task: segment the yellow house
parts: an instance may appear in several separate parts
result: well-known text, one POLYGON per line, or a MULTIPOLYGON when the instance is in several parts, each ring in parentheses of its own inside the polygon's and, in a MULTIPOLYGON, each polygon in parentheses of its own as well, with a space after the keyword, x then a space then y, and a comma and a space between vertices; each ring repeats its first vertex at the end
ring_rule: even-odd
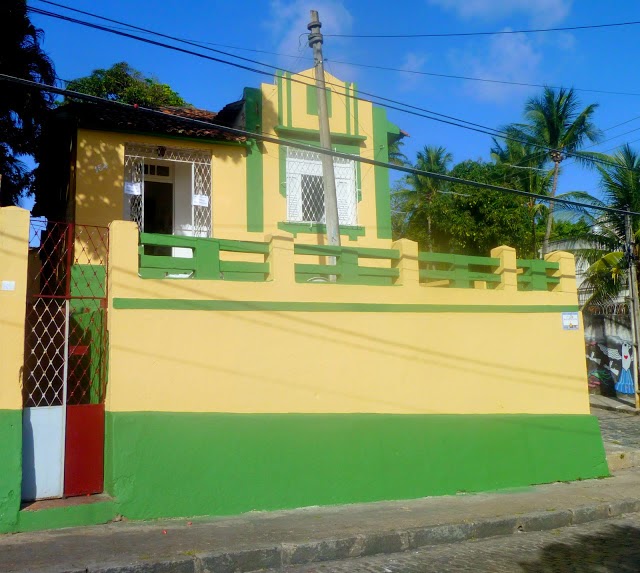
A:
MULTIPOLYGON (((61 107, 54 122, 57 153, 51 154, 49 170, 58 169, 56 192, 44 209, 49 218, 103 226, 120 219, 135 221, 143 232, 250 240, 277 233, 303 237, 305 242, 323 243, 324 209, 320 154, 291 147, 230 135, 210 126, 193 124, 187 120, 196 119, 269 135, 287 141, 319 145, 318 119, 313 69, 292 76, 288 73, 277 73, 274 83, 245 89, 243 99, 228 105, 217 114, 193 108, 161 108, 167 118, 148 115, 134 109, 124 111, 83 103, 61 107), (60 165, 71 165, 70 175, 61 171, 60 165)), ((384 169, 346 159, 334 158, 342 241, 370 246, 387 245, 391 237, 388 173, 384 169)), ((327 74, 328 102, 333 150, 387 162, 389 144, 404 134, 386 119, 386 111, 358 98, 355 86, 327 74)))
MULTIPOLYGON (((29 233, 29 212, 16 208, 0 209, 0 335, 0 533, 106 522, 119 515, 129 519, 234 514, 251 511, 444 495, 608 475, 597 419, 589 414, 582 325, 579 316, 573 255, 556 251, 534 261, 518 260, 514 248, 498 245, 485 257, 419 252, 416 242, 391 239, 388 172, 344 157, 334 160, 343 247, 325 246, 323 194, 319 154, 287 143, 319 144, 314 88, 309 70, 294 77, 282 74, 215 114, 198 109, 162 109, 165 115, 82 104, 60 107, 49 126, 50 154, 42 167, 49 190, 38 207, 49 218, 36 246, 29 233), (21 501, 95 495, 86 503, 29 510, 21 501), (277 137, 282 144, 259 142, 189 118, 277 137)), ((352 155, 386 162, 390 144, 403 134, 386 119, 385 111, 355 98, 355 86, 327 75, 333 149, 352 155)))

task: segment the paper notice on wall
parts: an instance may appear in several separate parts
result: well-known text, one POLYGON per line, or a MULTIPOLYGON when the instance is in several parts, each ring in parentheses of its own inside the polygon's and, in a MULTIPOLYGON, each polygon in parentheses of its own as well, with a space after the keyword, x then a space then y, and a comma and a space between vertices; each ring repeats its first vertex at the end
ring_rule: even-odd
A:
POLYGON ((192 195, 192 206, 208 207, 209 205, 209 197, 206 195, 199 194, 196 194, 192 195))
POLYGON ((125 194, 129 195, 138 196, 142 195, 142 186, 141 182, 125 182, 124 190, 125 194))
POLYGON ((578 330, 579 326, 579 316, 578 312, 562 312, 562 326, 564 330, 578 330))
POLYGON ((16 282, 11 280, 2 280, 0 290, 7 291, 14 291, 16 287, 16 282))

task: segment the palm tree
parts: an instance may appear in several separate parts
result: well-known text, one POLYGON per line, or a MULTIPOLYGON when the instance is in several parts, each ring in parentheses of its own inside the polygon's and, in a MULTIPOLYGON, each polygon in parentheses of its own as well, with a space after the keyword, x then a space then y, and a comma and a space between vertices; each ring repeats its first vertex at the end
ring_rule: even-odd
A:
MULTIPOLYGON (((36 151, 41 125, 47 111, 53 103, 53 96, 42 91, 26 89, 18 85, 3 83, 1 88, 0 107, 0 173, 2 177, 0 189, 0 205, 12 205, 30 181, 31 176, 25 164, 17 159, 23 155, 31 155, 36 151)), ((0 4, 0 73, 43 83, 52 84, 55 80, 55 74, 52 62, 40 47, 43 32, 32 24, 28 18, 25 0, 7 0, 0 4)))
MULTIPOLYGON (((411 174, 406 177, 404 187, 396 192, 395 201, 398 208, 402 213, 405 230, 423 226, 426 222, 426 245, 429 251, 433 249, 432 231, 431 204, 436 194, 444 189, 445 183, 441 180, 418 174, 411 174)), ((418 152, 414 167, 419 170, 440 174, 446 174, 453 159, 453 155, 443 147, 427 145, 422 151, 418 152)))
MULTIPOLYGON (((591 288, 592 294, 588 302, 608 302, 614 300, 627 286, 627 276, 630 260, 622 247, 625 243, 625 222, 623 214, 606 212, 598 218, 597 232, 590 237, 593 247, 579 254, 592 263, 587 272, 586 286, 591 288)), ((626 144, 608 160, 608 164, 598 165, 601 186, 602 200, 600 204, 622 210, 640 212, 640 154, 626 144)), ((640 237, 640 217, 631 217, 632 234, 637 242, 640 237)))
MULTIPOLYGON (((505 128, 509 135, 524 142, 535 149, 533 160, 537 158, 545 163, 550 161, 553 165, 553 175, 550 196, 556 197, 561 162, 569 156, 573 156, 579 161, 583 161, 594 155, 579 151, 588 142, 597 142, 601 137, 601 132, 593 122, 593 116, 598 104, 591 104, 580 111, 581 105, 573 89, 562 88, 558 90, 546 87, 541 96, 531 98, 526 102, 524 115, 527 123, 511 125, 505 128)), ((548 211, 547 224, 543 244, 543 255, 548 252, 550 235, 552 231, 554 203, 550 202, 548 211)))
MULTIPOLYGON (((507 139, 504 145, 494 138, 491 150, 491 156, 497 164, 504 167, 509 183, 521 190, 541 195, 548 195, 553 172, 543 167, 544 163, 536 153, 536 149, 519 141, 507 139)), ((527 202, 532 224, 532 242, 531 257, 537 257, 536 228, 536 221, 541 215, 545 207, 534 198, 530 198, 527 202)))

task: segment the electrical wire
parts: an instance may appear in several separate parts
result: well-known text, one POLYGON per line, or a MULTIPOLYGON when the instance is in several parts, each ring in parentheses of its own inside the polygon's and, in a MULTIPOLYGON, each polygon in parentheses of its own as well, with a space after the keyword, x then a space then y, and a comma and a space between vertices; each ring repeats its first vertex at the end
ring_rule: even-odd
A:
POLYGON ((483 32, 460 32, 438 33, 412 34, 324 34, 328 37, 354 38, 385 39, 424 38, 438 38, 461 37, 486 36, 519 34, 542 33, 566 31, 575 31, 591 29, 597 29, 632 26, 640 24, 640 20, 614 23, 546 28, 495 31, 483 32))
MULTIPOLYGON (((532 146, 549 152, 555 150, 542 145, 524 141, 490 127, 412 105, 366 92, 361 91, 358 93, 372 97, 370 101, 352 94, 344 94, 349 98, 370 103, 378 103, 385 108, 432 120, 499 138, 528 144, 532 146)), ((138 36, 104 26, 32 7, 26 7, 32 12, 118 35, 168 49, 242 69, 271 77, 269 72, 204 54, 162 42, 138 36)), ((579 153, 566 152, 565 155, 605 164, 616 165, 603 159, 592 157, 582 158, 579 153)), ((304 81, 289 77, 287 81, 307 85, 304 81)), ((329 86, 344 88, 342 85, 325 82, 329 86)), ((259 65, 274 68, 274 66, 258 62, 259 65)), ((324 87, 325 91, 333 91, 329 88, 324 87)), ((287 73, 294 74, 287 70, 282 70, 287 73)), ((97 18, 104 18, 100 16, 92 15, 97 18)), ((121 24, 128 25, 119 21, 115 21, 121 24)), ((231 55, 244 60, 247 59, 231 55)))
MULTIPOLYGON (((214 43, 164 34, 145 28, 95 14, 48 0, 37 0, 37 1, 78 13, 121 25, 148 34, 155 35, 201 48, 209 49, 205 46, 217 46, 226 48, 291 58, 297 61, 301 59, 313 61, 313 58, 302 58, 298 55, 286 54, 261 50, 250 49, 241 47, 214 43)), ((546 83, 542 84, 474 77, 404 69, 340 60, 336 60, 325 58, 327 62, 365 68, 443 78, 527 87, 549 87, 555 89, 567 89, 563 86, 552 85, 546 83)), ((640 96, 638 92, 615 91, 573 87, 575 91, 613 95, 640 96)), ((267 66, 269 65, 252 59, 244 58, 232 53, 219 50, 210 50, 225 55, 261 65, 267 66)), ((275 69, 280 69, 273 66, 268 66, 275 69)))
POLYGON ((417 169, 411 167, 396 165, 386 162, 336 151, 251 131, 222 125, 212 122, 192 118, 188 118, 144 107, 117 102, 94 96, 60 88, 5 74, 0 74, 0 81, 8 82, 30 88, 35 89, 118 109, 126 109, 139 113, 167 119, 172 118, 185 123, 212 128, 224 133, 253 139, 278 145, 282 145, 343 159, 355 161, 369 165, 412 174, 420 175, 453 183, 461 184, 477 188, 497 191, 537 199, 544 202, 553 202, 606 212, 640 216, 640 212, 629 211, 537 194, 516 189, 512 189, 417 169))

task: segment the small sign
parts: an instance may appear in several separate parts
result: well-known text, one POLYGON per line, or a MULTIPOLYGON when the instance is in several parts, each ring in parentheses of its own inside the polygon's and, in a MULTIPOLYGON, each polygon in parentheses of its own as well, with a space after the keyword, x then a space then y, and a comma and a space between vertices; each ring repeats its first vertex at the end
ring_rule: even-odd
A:
POLYGON ((1 283, 1 287, 0 290, 5 291, 14 291, 16 287, 16 282, 14 281, 3 280, 1 283))
POLYGON ((196 194, 192 195, 192 206, 208 207, 209 205, 209 197, 206 195, 199 194, 196 194))
POLYGON ((142 195, 142 184, 139 182, 125 182, 124 190, 125 194, 134 196, 138 196, 142 195))
POLYGON ((579 312, 562 312, 562 324, 563 330, 578 330, 579 326, 579 312))

